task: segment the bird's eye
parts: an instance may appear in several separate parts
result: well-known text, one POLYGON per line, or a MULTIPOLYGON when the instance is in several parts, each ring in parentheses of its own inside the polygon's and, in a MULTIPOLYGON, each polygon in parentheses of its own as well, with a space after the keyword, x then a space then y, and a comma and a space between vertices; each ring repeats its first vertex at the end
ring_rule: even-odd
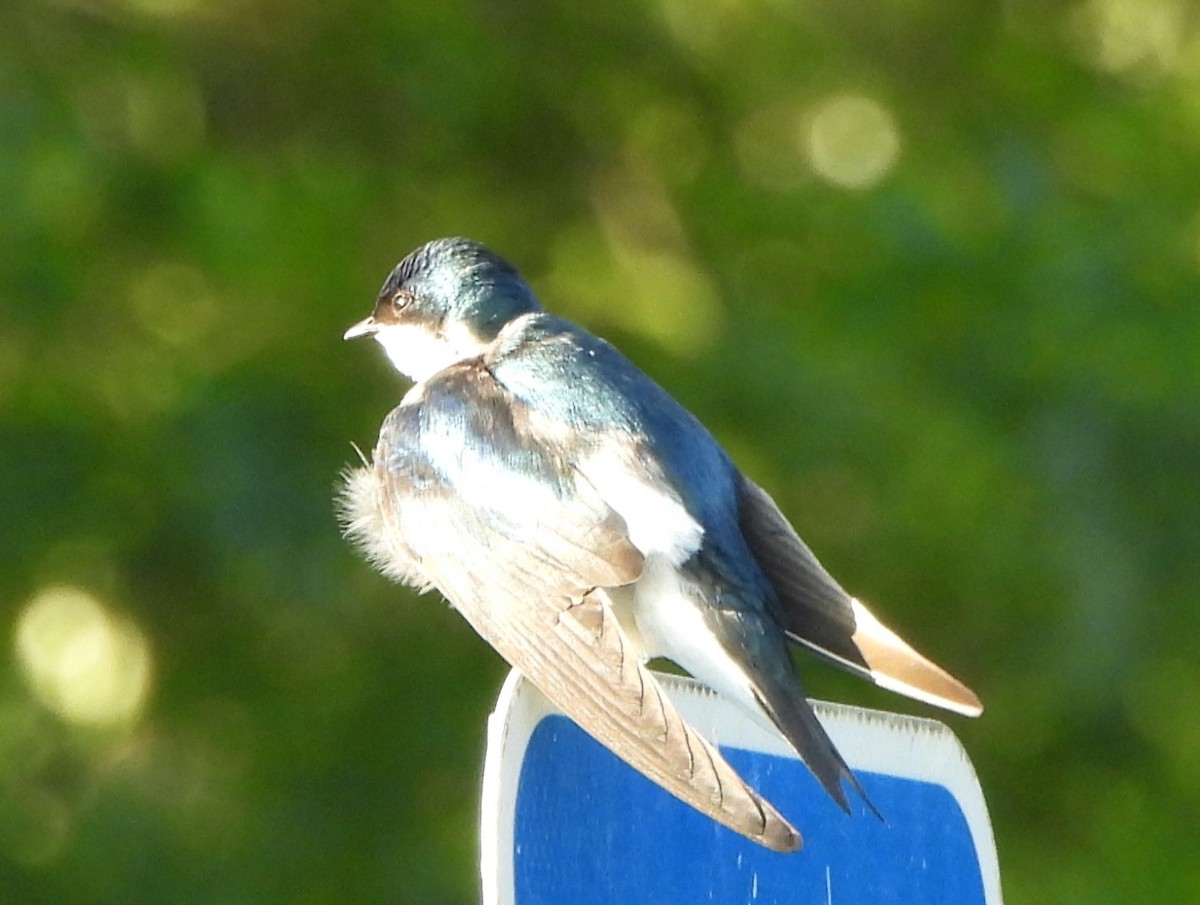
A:
POLYGON ((399 290, 391 298, 391 302, 394 308, 398 310, 407 306, 412 300, 413 296, 407 290, 399 290))

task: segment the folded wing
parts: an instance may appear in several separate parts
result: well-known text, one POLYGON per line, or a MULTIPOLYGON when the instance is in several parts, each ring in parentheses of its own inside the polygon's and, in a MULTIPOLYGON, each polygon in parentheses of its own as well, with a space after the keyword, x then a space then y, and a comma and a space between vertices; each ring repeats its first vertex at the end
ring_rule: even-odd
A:
POLYGON ((678 714, 617 622, 604 589, 634 582, 642 572, 642 555, 629 540, 624 520, 585 482, 551 458, 553 446, 536 437, 523 409, 481 366, 463 365, 425 385, 423 396, 390 415, 374 456, 381 518, 400 541, 395 546, 408 560, 391 574, 412 575, 439 589, 485 640, 588 733, 648 778, 709 817, 761 844, 781 852, 798 850, 802 840, 795 829, 739 777, 718 751, 678 714))

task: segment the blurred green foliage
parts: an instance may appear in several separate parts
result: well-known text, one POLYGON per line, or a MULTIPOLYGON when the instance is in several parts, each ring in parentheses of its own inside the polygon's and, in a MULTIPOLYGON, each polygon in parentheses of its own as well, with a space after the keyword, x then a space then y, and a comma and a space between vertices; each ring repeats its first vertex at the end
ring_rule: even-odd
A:
MULTIPOLYGON (((992 809, 1008 899, 1060 903, 1193 899, 1200 888, 1200 732, 1197 594, 1200 575, 1200 27, 1186 0, 1012 0, 1003 4, 790 2, 426 3, 151 0, 10 0, 0 8, 0 543, 0 900, 19 904, 466 902, 476 898, 476 804, 485 717, 505 667, 442 603, 386 585, 340 542, 330 500, 337 475, 405 389, 375 348, 340 343, 396 259, 429 237, 463 233, 491 245, 521 267, 549 306, 613 340, 694 410, 777 499, 837 576, 984 697, 983 719, 950 721, 974 757, 992 809)), ((822 668, 803 669, 813 694, 893 709, 923 710, 822 668)))

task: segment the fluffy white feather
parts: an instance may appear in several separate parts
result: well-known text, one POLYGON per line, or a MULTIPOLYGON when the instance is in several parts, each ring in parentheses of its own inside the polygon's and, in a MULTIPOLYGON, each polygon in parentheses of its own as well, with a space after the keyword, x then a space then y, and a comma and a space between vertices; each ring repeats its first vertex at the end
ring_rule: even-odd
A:
POLYGON ((418 588, 422 593, 432 588, 411 550, 404 546, 396 532, 388 530, 379 495, 379 487, 371 466, 346 470, 344 483, 336 502, 340 521, 344 535, 374 567, 391 579, 418 588))

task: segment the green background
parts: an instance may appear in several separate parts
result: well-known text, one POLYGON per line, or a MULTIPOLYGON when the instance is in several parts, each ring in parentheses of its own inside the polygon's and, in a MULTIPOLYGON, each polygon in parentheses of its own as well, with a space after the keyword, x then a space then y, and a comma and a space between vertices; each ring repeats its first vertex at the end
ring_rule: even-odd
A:
MULTIPOLYGON (((1196 901, 1200 887, 1200 624, 1195 603, 1200 574, 1200 27, 1184 0, 983 3, 706 0, 411 4, 253 0, 7 0, 0 12, 0 895, 2 903, 222 903, 469 902, 477 897, 475 825, 484 722, 505 666, 436 596, 419 599, 376 576, 341 543, 330 502, 337 476, 406 388, 373 344, 343 345, 341 331, 366 314, 388 269, 416 244, 442 234, 471 235, 517 263, 549 306, 614 341, 696 413, 781 505, 831 570, 919 647, 971 684, 989 708, 980 720, 948 719, 975 761, 991 808, 1009 902, 1196 901), (149 664, 124 711, 65 710, 56 688, 100 695, 109 662, 149 664), (36 634, 29 615, 65 585, 92 602, 36 634), (859 131, 828 131, 846 96, 870 99, 859 131), (92 636, 126 645, 69 647, 88 617, 92 636), (68 651, 110 651, 95 664, 68 651)), ((813 695, 916 713, 933 713, 800 658, 813 695)))

